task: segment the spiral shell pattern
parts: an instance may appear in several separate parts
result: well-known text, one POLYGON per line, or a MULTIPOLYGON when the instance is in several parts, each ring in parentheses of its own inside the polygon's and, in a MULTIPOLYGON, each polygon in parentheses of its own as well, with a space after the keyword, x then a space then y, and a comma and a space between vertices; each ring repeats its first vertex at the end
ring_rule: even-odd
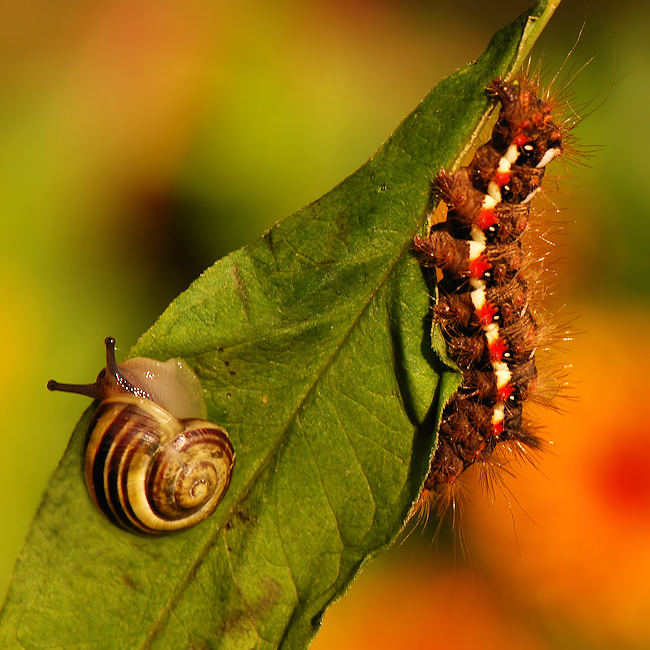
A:
POLYGON ((89 492, 96 505, 110 521, 125 529, 138 534, 155 535, 191 527, 211 515, 227 491, 230 482, 235 455, 227 433, 224 429, 210 422, 195 419, 179 420, 153 401, 129 394, 108 398, 101 402, 89 425, 85 459, 85 475, 89 492))

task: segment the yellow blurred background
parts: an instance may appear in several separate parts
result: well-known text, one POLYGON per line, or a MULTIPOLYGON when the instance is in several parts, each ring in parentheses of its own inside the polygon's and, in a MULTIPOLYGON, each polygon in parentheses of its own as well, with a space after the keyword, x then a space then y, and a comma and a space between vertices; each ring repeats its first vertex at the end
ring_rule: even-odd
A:
MULTIPOLYGON (((181 290, 217 258, 259 237, 270 225, 321 195, 364 162, 438 80, 479 55, 496 29, 523 12, 529 2, 380 0, 242 0, 118 0, 49 2, 8 0, 0 6, 0 344, 4 369, 0 376, 2 470, 0 474, 0 594, 4 594, 14 560, 47 482, 85 405, 78 397, 48 394, 46 380, 91 381, 102 364, 102 339, 111 333, 125 352, 181 290)), ((650 362, 650 264, 647 252, 650 226, 646 171, 650 131, 645 121, 650 99, 650 11, 644 3, 564 0, 539 44, 549 78, 570 50, 584 21, 587 26, 570 65, 596 58, 571 85, 578 106, 596 98, 575 134, 588 146, 600 147, 585 164, 555 165, 560 187, 551 197, 563 208, 557 286, 583 333, 559 361, 575 365, 571 378, 575 400, 561 405, 567 413, 539 412, 554 446, 536 468, 521 466, 492 501, 475 484, 463 504, 464 553, 448 531, 432 542, 434 523, 368 566, 343 599, 329 610, 314 648, 648 648, 650 642, 650 427, 646 420, 645 362, 650 362)))

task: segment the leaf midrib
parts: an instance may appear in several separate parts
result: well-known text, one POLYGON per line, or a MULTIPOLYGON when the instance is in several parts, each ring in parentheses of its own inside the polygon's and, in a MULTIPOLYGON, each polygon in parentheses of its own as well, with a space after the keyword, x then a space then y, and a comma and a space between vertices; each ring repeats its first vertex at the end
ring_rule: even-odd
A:
MULTIPOLYGON (((305 394, 301 397, 275 442, 270 447, 268 452, 241 491, 243 496, 234 502, 229 515, 207 538, 201 551, 189 566, 184 577, 173 591, 166 603, 161 606, 161 614, 152 621, 151 631, 142 643, 141 648, 147 648, 161 629, 175 606, 180 600, 190 584, 190 576, 194 575, 211 550, 217 543, 218 537, 223 531, 223 527, 232 520, 234 508, 244 502, 252 488, 268 466, 274 454, 286 436, 304 406, 340 353, 345 344, 349 339, 376 296, 384 286, 405 254, 411 250, 413 238, 425 219, 421 218, 415 225, 398 254, 392 260, 385 273, 381 275, 375 287, 368 295, 350 326, 340 338, 339 342, 314 378, 305 394)), ((297 592, 297 584, 291 578, 297 592)), ((296 605, 302 600, 298 597, 296 605)), ((202 300, 209 300, 208 295, 202 300)), ((361 171, 362 167, 355 174, 361 171)))

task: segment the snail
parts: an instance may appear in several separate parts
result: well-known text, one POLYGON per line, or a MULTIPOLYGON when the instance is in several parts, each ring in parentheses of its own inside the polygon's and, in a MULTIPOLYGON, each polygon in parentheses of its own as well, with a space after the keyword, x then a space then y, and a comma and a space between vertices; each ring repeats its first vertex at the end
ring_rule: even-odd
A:
POLYGON ((138 535, 157 535, 192 527, 212 514, 228 489, 236 456, 226 430, 201 418, 206 415, 201 386, 194 372, 177 359, 161 362, 146 358, 132 358, 118 365, 115 358, 115 339, 105 338, 106 365, 92 385, 62 384, 52 380, 47 383, 48 390, 77 393, 101 400, 89 424, 86 440, 84 467, 88 491, 95 505, 114 524, 138 535))

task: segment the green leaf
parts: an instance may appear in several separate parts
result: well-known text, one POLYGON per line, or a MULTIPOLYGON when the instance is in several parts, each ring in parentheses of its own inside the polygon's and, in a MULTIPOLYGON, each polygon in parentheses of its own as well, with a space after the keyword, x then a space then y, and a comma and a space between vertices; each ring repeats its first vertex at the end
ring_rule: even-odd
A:
POLYGON ((431 182, 439 168, 455 168, 492 108, 484 89, 496 75, 509 75, 527 54, 558 2, 538 2, 528 13, 497 33, 481 58, 440 83, 404 121, 386 143, 365 165, 326 195, 274 227, 261 240, 220 260, 180 296, 142 338, 131 354, 162 359, 180 355, 195 367, 205 389, 210 419, 228 428, 237 456, 234 478, 225 500, 210 519, 192 530, 158 539, 138 538, 110 526, 90 504, 82 475, 83 436, 91 410, 83 417, 55 474, 19 558, 0 620, 0 647, 31 647, 304 647, 317 630, 324 609, 344 591, 365 561, 387 547, 400 531, 426 475, 441 410, 459 382, 456 373, 443 363, 445 349, 432 350, 428 280, 411 252, 413 236, 423 230, 431 204, 431 182))

